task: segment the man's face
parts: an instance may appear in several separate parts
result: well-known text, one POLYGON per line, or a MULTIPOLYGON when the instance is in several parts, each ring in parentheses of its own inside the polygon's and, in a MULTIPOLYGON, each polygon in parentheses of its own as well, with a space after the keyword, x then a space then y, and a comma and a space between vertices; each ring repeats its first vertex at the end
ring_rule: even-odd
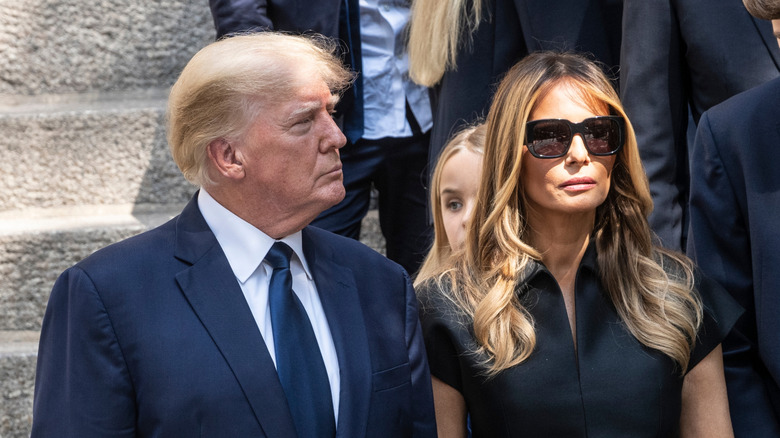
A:
POLYGON ((260 205, 254 206, 274 215, 281 220, 293 217, 311 221, 322 211, 341 201, 345 195, 341 163, 338 150, 347 141, 331 116, 338 98, 332 95, 324 81, 316 77, 300 78, 294 95, 275 104, 266 104, 255 121, 250 126, 244 139, 240 144, 240 151, 246 173, 247 182, 258 190, 256 199, 261 200, 260 205))

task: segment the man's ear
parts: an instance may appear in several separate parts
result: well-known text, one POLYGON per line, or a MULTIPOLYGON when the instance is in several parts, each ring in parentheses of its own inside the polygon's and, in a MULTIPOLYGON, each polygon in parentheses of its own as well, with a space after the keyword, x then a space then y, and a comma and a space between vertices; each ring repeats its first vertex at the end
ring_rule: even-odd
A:
POLYGON ((223 138, 218 138, 209 143, 208 148, 208 157, 215 170, 225 177, 231 179, 240 179, 245 176, 245 172, 240 152, 230 142, 223 138))

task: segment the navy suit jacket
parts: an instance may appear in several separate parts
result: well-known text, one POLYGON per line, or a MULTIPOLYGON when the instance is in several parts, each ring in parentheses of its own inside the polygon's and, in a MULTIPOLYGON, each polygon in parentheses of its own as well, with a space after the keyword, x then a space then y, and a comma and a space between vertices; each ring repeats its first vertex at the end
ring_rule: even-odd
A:
MULTIPOLYGON (((204 220, 194 197, 179 216, 155 229, 100 250, 63 273, 54 286, 44 318, 38 358, 32 436, 104 437, 135 436, 294 437, 294 426, 275 367, 239 285, 218 242, 204 220)), ((337 437, 390 436, 436 436, 431 384, 418 318, 416 298, 404 269, 357 242, 310 226, 303 230, 303 252, 311 269, 336 347, 341 376, 337 437)))
POLYGON ((777 220, 780 209, 780 180, 776 161, 780 144, 780 77, 734 97, 704 113, 699 123, 692 155, 690 212, 691 218, 688 249, 703 271, 723 285, 747 311, 736 325, 737 330, 723 341, 724 361, 732 419, 737 437, 780 437, 780 283, 780 228, 777 220))
POLYGON ((771 23, 751 17, 740 0, 626 0, 624 4, 622 48, 620 63, 621 98, 626 111, 635 129, 640 153, 648 176, 655 209, 648 220, 665 247, 685 251, 685 237, 688 220, 689 156, 688 138, 689 118, 696 124, 704 111, 738 93, 759 85, 780 75, 780 50, 773 35, 771 23))

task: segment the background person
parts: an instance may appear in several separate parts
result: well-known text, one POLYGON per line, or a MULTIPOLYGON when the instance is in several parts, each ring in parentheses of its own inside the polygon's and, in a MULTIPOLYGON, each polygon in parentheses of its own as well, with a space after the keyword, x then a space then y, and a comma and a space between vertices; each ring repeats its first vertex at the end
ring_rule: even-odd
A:
POLYGON ((620 60, 620 87, 623 104, 635 128, 642 161, 649 179, 654 208, 648 220, 664 247, 683 252, 686 247, 688 217, 690 134, 689 124, 698 122, 703 112, 733 95, 761 84, 780 75, 780 51, 775 43, 770 24, 750 17, 739 0, 667 0, 659 1, 625 0, 623 7, 623 42, 620 60))
POLYGON ((160 436, 261 437, 364 436, 379 431, 393 437, 436 436, 430 381, 412 286, 404 269, 357 242, 306 224, 345 196, 338 150, 346 140, 331 116, 339 94, 353 79, 326 42, 268 32, 227 39, 205 47, 187 64, 171 91, 168 110, 168 138, 173 157, 187 179, 202 187, 179 216, 158 228, 102 249, 64 272, 55 283, 44 318, 37 365, 32 436, 125 437, 160 436))
MULTIPOLYGON (((731 334, 723 342, 725 372, 732 420, 737 437, 780 437, 780 306, 780 236, 776 223, 776 212, 780 207, 780 187, 774 162, 780 140, 780 79, 774 79, 711 108, 701 116, 692 153, 691 180, 691 218, 688 251, 706 273, 723 285, 746 311, 731 334)), ((780 37, 780 0, 745 0, 744 4, 754 17, 772 21, 776 36, 780 37)))
POLYGON ((419 278, 427 278, 449 260, 453 252, 461 248, 465 239, 465 233, 476 203, 476 197, 481 174, 483 148, 485 137, 485 124, 480 124, 465 129, 454 136, 445 147, 439 157, 431 179, 430 199, 434 229, 434 243, 423 264, 418 275, 419 278))
POLYGON ((409 1, 349 0, 209 0, 218 38, 232 33, 273 29, 295 33, 316 32, 339 41, 343 58, 358 75, 352 88, 346 92, 336 109, 335 115, 347 138, 347 145, 340 150, 346 191, 345 199, 321 214, 311 224, 357 240, 360 236, 361 222, 369 209, 372 185, 377 189, 380 227, 386 243, 386 255, 413 274, 417 271, 430 244, 432 230, 428 219, 426 190, 429 140, 432 123, 428 90, 409 81, 404 31, 409 19, 409 1))
POLYGON ((425 339, 433 380, 439 436, 463 436, 468 412, 473 436, 731 436, 720 344, 740 312, 720 286, 695 272, 688 258, 653 246, 646 216, 652 205, 633 132, 610 82, 595 64, 573 54, 533 53, 510 70, 499 87, 488 115, 483 172, 476 210, 467 234, 465 250, 452 267, 430 278, 418 290, 425 339))

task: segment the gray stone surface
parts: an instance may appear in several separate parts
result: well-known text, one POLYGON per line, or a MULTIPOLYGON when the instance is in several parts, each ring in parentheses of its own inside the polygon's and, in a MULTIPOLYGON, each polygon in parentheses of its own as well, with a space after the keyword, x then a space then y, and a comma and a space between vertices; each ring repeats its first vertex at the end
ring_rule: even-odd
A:
POLYGON ((0 331, 0 437, 8 438, 29 437, 32 420, 32 408, 35 370, 38 336, 38 332, 6 332, 0 331))
POLYGON ((361 225, 360 241, 376 251, 384 255, 385 253, 385 241, 380 228, 378 216, 378 212, 375 208, 374 210, 369 210, 361 225))
MULTIPOLYGON (((86 204, 165 203, 186 201, 194 190, 182 177, 170 155, 165 138, 163 100, 155 100, 104 108, 109 103, 99 102, 83 109, 58 112, 35 113, 20 111, 0 115, 0 194, 0 212, 30 208, 47 208, 86 204)), ((69 102, 54 107, 64 108, 78 104, 69 102)))
POLYGON ((215 33, 207 2, 203 0, 0 0, 0 80, 0 94, 23 95, 54 94, 95 91, 140 89, 172 85, 182 68, 194 53, 214 39, 215 33))
POLYGON ((28 217, 0 220, 0 265, 0 330, 39 330, 49 293, 58 275, 65 269, 102 247, 158 225, 178 213, 179 207, 174 205, 174 209, 138 214, 99 211, 97 207, 80 207, 81 215, 45 217, 28 217))

